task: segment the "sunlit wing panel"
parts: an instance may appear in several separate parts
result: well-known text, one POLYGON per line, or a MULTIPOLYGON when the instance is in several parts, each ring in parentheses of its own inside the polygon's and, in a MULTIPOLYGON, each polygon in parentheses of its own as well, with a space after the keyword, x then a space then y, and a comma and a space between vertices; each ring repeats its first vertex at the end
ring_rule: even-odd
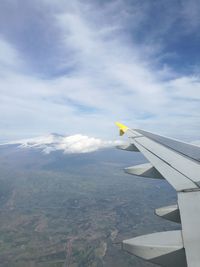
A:
MULTIPOLYGON (((120 133, 122 136, 125 132, 129 138, 130 144, 134 145, 140 152, 142 152, 151 164, 174 188, 177 192, 178 196, 178 204, 177 209, 179 216, 176 218, 172 218, 172 220, 181 222, 182 228, 183 245, 185 250, 187 262, 185 263, 190 267, 196 267, 200 266, 200 147, 199 147, 172 139, 164 137, 141 130, 131 129, 119 123, 116 124, 120 129, 120 133)), ((131 239, 131 243, 135 244, 134 238, 131 239)), ((162 217, 171 218, 168 214, 162 217)), ((132 172, 135 171, 134 167, 131 167, 132 172)), ((141 257, 143 252, 139 253, 141 257)), ((165 266, 168 266, 167 262, 165 266)))

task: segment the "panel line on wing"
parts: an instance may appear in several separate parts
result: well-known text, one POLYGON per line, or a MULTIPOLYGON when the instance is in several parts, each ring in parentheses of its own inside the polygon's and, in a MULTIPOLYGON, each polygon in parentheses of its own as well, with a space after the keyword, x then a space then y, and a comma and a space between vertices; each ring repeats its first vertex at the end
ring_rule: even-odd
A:
POLYGON ((188 144, 174 139, 169 139, 169 138, 158 135, 145 131, 139 129, 135 130, 137 131, 144 136, 166 147, 186 157, 195 161, 196 162, 200 163, 200 149, 199 147, 192 144, 188 144))
POLYGON ((168 163, 176 169, 183 173, 186 177, 190 177, 191 180, 198 184, 199 184, 200 180, 200 165, 196 162, 166 147, 152 140, 147 137, 144 136, 139 139, 137 139, 137 142, 142 145, 147 149, 157 155, 168 163))
POLYGON ((152 165, 156 167, 156 168, 170 184, 174 187, 176 191, 181 191, 187 189, 191 189, 198 188, 196 184, 192 181, 173 168, 169 165, 165 163, 162 159, 158 157, 150 151, 137 142, 135 140, 135 144, 138 148, 144 155, 152 164, 152 165))
POLYGON ((164 159, 160 157, 156 154, 154 153, 150 150, 140 143, 137 142, 137 139, 135 142, 142 146, 142 147, 152 154, 156 157, 163 161, 163 162, 169 166, 182 175, 186 178, 190 180, 192 183, 198 187, 200 186, 197 184, 191 179, 183 173, 174 167, 168 162, 164 160, 164 159))

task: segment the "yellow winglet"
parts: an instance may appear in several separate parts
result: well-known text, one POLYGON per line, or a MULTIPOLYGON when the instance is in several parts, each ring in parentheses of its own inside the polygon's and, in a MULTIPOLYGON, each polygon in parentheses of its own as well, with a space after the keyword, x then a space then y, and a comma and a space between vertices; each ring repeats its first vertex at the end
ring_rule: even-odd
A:
POLYGON ((118 127, 119 128, 119 132, 120 136, 124 135, 124 134, 129 128, 126 126, 118 122, 116 122, 116 124, 118 127))

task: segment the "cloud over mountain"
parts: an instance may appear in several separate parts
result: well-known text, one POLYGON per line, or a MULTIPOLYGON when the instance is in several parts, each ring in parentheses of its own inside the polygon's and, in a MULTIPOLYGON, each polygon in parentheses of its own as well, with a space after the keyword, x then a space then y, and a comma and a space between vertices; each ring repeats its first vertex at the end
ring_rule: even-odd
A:
POLYGON ((104 148, 112 147, 120 143, 120 141, 108 141, 102 140, 98 138, 90 137, 85 135, 79 134, 72 135, 70 136, 66 136, 55 134, 49 134, 49 135, 26 139, 16 141, 7 143, 8 144, 16 144, 20 149, 32 148, 41 150, 43 153, 48 154, 53 151, 61 150, 65 153, 86 153, 95 151, 104 148))

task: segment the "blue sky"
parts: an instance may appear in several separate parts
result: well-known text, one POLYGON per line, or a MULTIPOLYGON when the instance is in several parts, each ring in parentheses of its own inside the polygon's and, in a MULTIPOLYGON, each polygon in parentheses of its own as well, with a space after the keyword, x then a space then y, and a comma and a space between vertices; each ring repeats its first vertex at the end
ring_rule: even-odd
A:
POLYGON ((199 139, 200 121, 200 55, 199 51, 200 43, 200 6, 198 0, 156 0, 152 1, 126 0, 105 1, 95 0, 74 1, 60 0, 10 1, 2 0, 0 4, 0 124, 1 140, 7 140, 35 136, 52 132, 71 134, 79 133, 102 138, 117 138, 114 122, 118 120, 130 126, 189 140, 199 139))

